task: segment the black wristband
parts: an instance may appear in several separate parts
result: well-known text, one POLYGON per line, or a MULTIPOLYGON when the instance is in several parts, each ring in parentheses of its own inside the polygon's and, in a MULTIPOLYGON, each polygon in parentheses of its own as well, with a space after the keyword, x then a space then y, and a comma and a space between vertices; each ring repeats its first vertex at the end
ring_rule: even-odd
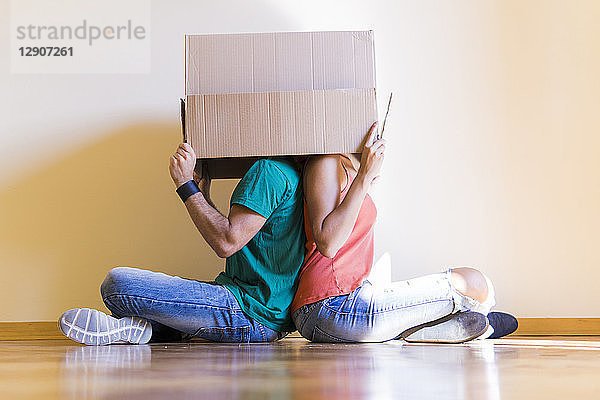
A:
POLYGON ((191 196, 201 191, 194 180, 190 180, 177 188, 176 191, 183 202, 184 202, 191 196))

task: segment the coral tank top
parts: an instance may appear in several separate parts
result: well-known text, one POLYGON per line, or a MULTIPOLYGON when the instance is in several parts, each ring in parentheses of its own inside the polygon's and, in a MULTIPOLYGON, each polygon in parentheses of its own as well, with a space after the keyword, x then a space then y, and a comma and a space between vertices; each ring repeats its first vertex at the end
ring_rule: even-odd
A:
MULTIPOLYGON (((373 228, 377 213, 375 205, 368 193, 363 202, 353 229, 348 239, 333 258, 327 258, 320 253, 314 241, 305 202, 304 207, 305 230, 307 239, 305 257, 299 276, 299 284, 290 311, 295 311, 304 305, 309 304, 331 297, 349 294, 361 285, 371 270, 374 256, 374 249, 373 228)), ((344 165, 347 178, 347 184, 341 192, 341 199, 344 199, 357 173, 350 175, 344 165)))

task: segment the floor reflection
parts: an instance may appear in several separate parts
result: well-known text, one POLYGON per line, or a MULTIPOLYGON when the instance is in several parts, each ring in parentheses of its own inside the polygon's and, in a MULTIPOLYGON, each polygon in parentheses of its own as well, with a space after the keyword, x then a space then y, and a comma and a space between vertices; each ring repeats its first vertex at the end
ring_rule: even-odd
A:
POLYGON ((151 358, 151 345, 126 346, 116 345, 114 346, 91 346, 71 347, 66 350, 63 365, 67 370, 90 369, 101 369, 141 367, 149 365, 151 358))
MULTIPOLYGON (((308 358, 306 362, 313 376, 310 387, 314 389, 308 393, 305 384, 299 393, 295 392, 295 398, 337 398, 341 399, 354 398, 377 399, 418 398, 429 399, 433 398, 456 399, 472 398, 477 399, 499 399, 498 371, 493 360, 489 360, 488 351, 481 351, 486 345, 480 344, 472 346, 446 346, 406 345, 401 342, 389 342, 383 344, 347 345, 330 349, 331 357, 320 363, 308 358)), ((325 352, 316 345, 306 345, 321 353, 325 352)))
POLYGON ((500 399, 497 359, 504 353, 495 351, 493 344, 484 342, 467 345, 444 346, 410 345, 397 341, 380 344, 312 344, 300 339, 288 339, 277 344, 220 344, 201 342, 178 344, 133 346, 121 345, 98 347, 66 347, 61 369, 61 390, 64 397, 77 399, 126 397, 131 398, 162 398, 170 396, 221 398, 314 399, 318 398, 347 399, 445 398, 500 399))
POLYGON ((150 345, 115 345, 113 346, 90 346, 70 347, 65 350, 64 360, 61 366, 61 392, 64 397, 76 399, 101 398, 114 393, 134 392, 139 383, 138 378, 151 364, 152 349, 150 345))
POLYGON ((162 399, 166 398, 249 399, 379 399, 416 398, 471 399, 532 398, 536 399, 597 398, 600 389, 600 337, 575 340, 551 340, 542 338, 487 340, 459 345, 436 345, 408 344, 398 341, 379 344, 312 344, 300 338, 287 338, 275 344, 222 344, 199 342, 161 345, 88 347, 64 340, 0 341, 0 399, 70 398, 75 399, 162 399))

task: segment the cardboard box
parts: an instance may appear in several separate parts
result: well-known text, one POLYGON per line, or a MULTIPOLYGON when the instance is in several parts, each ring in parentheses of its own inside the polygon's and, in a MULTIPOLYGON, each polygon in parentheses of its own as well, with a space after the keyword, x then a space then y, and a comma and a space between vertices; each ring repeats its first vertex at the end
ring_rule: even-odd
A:
POLYGON ((241 177, 248 167, 251 160, 263 156, 360 152, 365 134, 377 117, 373 36, 372 31, 350 31, 346 32, 296 32, 245 34, 186 35, 186 101, 182 111, 184 135, 195 150, 199 158, 208 159, 208 168, 213 178, 241 177))

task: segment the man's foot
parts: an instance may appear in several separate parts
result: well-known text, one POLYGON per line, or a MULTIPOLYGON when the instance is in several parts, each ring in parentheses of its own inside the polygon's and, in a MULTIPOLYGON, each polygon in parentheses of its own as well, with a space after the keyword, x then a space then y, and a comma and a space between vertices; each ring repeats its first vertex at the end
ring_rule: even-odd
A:
POLYGON ((494 330, 493 334, 488 337, 491 339, 495 339, 503 337, 508 335, 516 331, 518 327, 518 323, 517 319, 513 316, 507 313, 501 312, 490 312, 487 316, 490 324, 494 330))
POLYGON ((147 320, 137 317, 126 317, 118 319, 97 310, 86 308, 79 308, 66 311, 59 319, 58 324, 60 331, 67 337, 82 344, 91 345, 104 345, 120 343, 143 344, 147 343, 150 339, 152 335, 152 326, 147 320))
POLYGON ((408 342, 443 343, 462 343, 476 338, 485 333, 488 327, 489 323, 485 315, 471 311, 452 314, 437 320, 423 324, 407 330, 399 336, 408 342))

